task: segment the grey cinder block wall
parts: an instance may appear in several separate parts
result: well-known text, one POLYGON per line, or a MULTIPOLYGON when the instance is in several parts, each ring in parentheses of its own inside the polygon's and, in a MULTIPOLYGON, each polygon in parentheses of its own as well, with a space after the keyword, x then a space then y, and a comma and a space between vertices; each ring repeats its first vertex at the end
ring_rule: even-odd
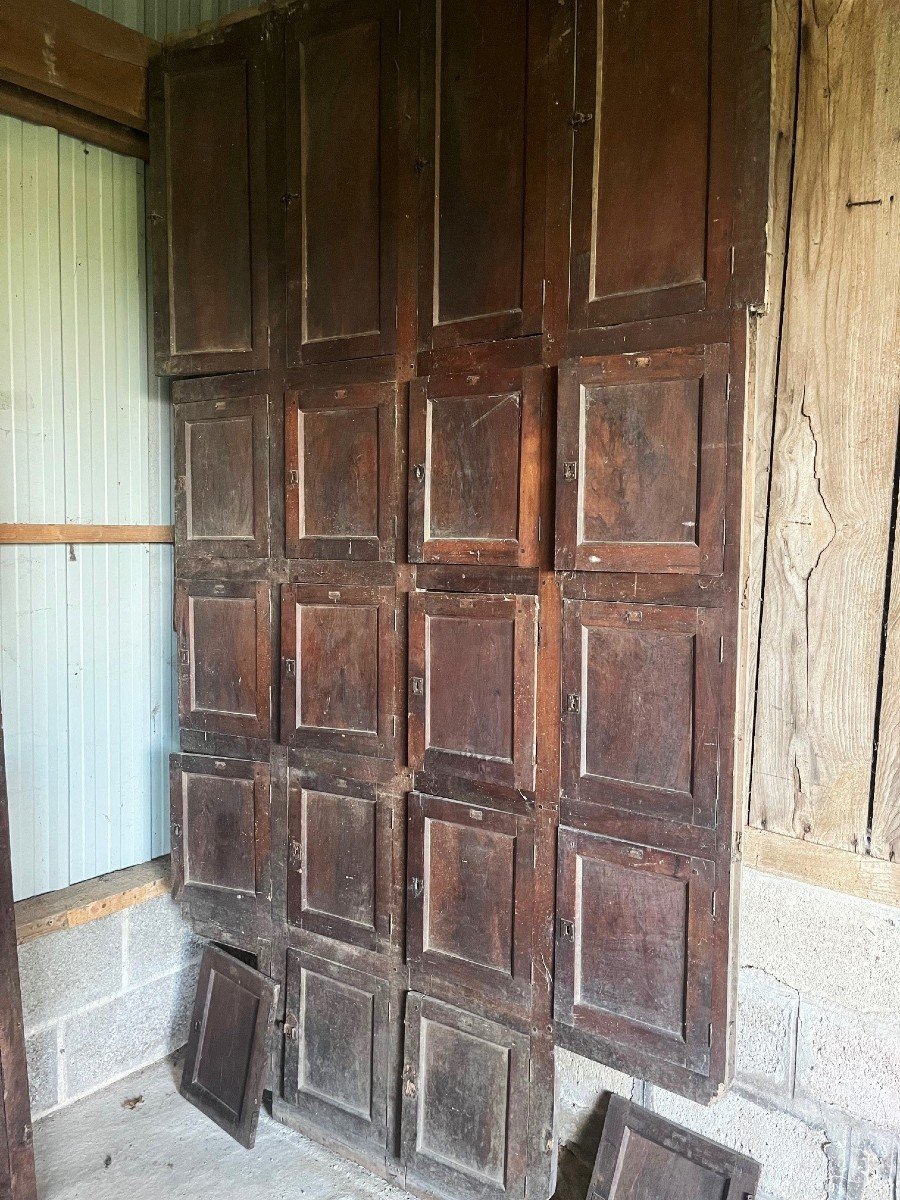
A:
POLYGON ((185 1043, 202 946, 189 931, 170 896, 163 896, 80 926, 42 936, 19 947, 19 955, 32 1107, 35 1119, 166 1056, 185 1043))
POLYGON ((562 1050, 557 1051, 558 1122, 561 1141, 585 1162, 593 1161, 609 1092, 622 1094, 700 1133, 749 1154, 764 1164, 758 1200, 900 1200, 900 911, 810 885, 747 869, 743 872, 736 1077, 725 1098, 708 1109, 562 1050))

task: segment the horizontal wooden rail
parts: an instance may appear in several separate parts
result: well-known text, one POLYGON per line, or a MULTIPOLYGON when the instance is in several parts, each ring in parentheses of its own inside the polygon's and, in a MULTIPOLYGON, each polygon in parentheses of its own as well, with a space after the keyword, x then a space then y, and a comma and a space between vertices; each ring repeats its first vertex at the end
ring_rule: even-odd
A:
POLYGON ((167 525, 92 525, 70 524, 0 524, 0 545, 81 544, 174 544, 174 528, 167 525))
POLYGON ((4 81, 0 80, 0 113, 32 123, 53 128, 64 134, 120 154, 141 159, 145 162, 149 160, 149 139, 146 134, 4 81))
POLYGON ((742 836, 743 864, 772 874, 795 879, 887 905, 900 906, 900 864, 819 844, 766 830, 746 827, 742 836))

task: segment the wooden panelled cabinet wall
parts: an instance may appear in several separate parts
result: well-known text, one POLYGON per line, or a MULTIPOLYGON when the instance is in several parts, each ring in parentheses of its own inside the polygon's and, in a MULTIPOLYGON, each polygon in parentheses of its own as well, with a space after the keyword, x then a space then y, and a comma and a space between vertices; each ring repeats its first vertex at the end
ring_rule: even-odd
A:
POLYGON ((458 1197, 550 1196, 554 1178, 553 1053, 558 1044, 699 1099, 712 1099, 730 1079, 735 848, 733 770, 745 369, 750 307, 763 302, 768 130, 768 9, 756 0, 528 0, 315 0, 227 25, 165 51, 151 73, 152 225, 155 236, 158 371, 175 376, 177 633, 181 676, 181 753, 172 762, 173 847, 183 903, 201 933, 247 956, 282 989, 270 1073, 275 1115, 425 1192, 458 1197))

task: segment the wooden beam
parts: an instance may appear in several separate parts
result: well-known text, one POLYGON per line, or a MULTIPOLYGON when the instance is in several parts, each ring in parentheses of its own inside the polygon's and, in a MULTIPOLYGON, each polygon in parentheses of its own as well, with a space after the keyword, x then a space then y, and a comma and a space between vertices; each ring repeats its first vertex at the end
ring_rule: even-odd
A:
POLYGON ((113 914, 171 891, 170 857, 166 856, 148 862, 104 875, 67 888, 20 901, 15 906, 16 939, 19 945, 53 932, 78 926, 113 914))
POLYGON ((167 525, 90 525, 68 524, 0 524, 0 544, 40 545, 45 544, 174 544, 174 528, 167 525))
POLYGON ((900 906, 900 864, 827 846, 765 830, 746 828, 742 836, 742 854, 744 864, 775 875, 794 879, 883 904, 900 906))
POLYGON ((62 133, 114 152, 149 161, 149 140, 147 135, 63 103, 0 80, 0 113, 33 123, 54 128, 62 133))
POLYGON ((0 80, 136 130, 147 132, 147 68, 150 58, 160 50, 160 43, 69 0, 4 0, 0 7, 0 80))

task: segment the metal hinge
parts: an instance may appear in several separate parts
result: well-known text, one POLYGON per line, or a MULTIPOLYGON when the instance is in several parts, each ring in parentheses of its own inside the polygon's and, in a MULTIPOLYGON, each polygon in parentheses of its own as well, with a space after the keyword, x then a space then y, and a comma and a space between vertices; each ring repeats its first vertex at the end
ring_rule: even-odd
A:
POLYGON ((563 476, 566 481, 575 481, 578 477, 578 463, 574 461, 568 461, 563 463, 563 476))
POLYGON ((284 666, 285 672, 288 676, 292 676, 295 674, 296 664, 295 659, 291 658, 286 658, 284 661, 284 666))
POLYGON ((567 694, 566 701, 566 713, 581 713, 581 697, 578 693, 567 694))

